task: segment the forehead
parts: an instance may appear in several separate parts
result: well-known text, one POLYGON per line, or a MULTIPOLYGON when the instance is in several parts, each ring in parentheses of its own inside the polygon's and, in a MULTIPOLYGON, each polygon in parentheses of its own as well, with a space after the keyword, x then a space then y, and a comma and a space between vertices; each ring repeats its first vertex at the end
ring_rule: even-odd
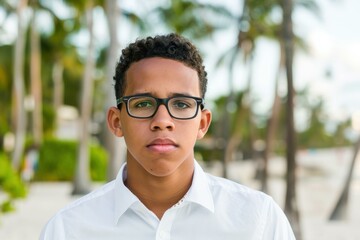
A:
POLYGON ((200 96, 200 85, 197 71, 181 62, 175 60, 158 57, 153 57, 151 58, 146 58, 132 64, 126 72, 126 84, 125 95, 144 93, 150 93, 154 95, 162 95, 163 97, 171 95, 171 94, 180 93, 193 96, 200 96))

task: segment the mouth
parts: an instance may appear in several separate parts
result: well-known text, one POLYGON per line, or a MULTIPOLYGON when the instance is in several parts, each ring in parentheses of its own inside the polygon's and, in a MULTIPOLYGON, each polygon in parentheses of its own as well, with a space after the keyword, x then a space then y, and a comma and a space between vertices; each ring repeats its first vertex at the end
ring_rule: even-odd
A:
POLYGON ((156 139, 152 141, 147 146, 147 148, 155 152, 164 153, 172 151, 178 147, 178 144, 177 144, 173 141, 169 139, 156 139))

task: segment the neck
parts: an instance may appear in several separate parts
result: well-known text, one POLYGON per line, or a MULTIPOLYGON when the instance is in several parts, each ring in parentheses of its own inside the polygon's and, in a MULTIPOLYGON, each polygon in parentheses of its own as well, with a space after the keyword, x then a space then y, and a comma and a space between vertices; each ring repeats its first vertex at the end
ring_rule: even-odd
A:
POLYGON ((191 185, 194 169, 193 162, 191 167, 188 166, 184 167, 185 171, 178 172, 173 174, 169 176, 162 177, 158 177, 148 174, 132 174, 131 168, 131 164, 128 164, 128 177, 125 184, 133 194, 137 196, 142 203, 150 210, 160 219, 161 219, 166 210, 170 208, 182 199, 189 189, 191 185))

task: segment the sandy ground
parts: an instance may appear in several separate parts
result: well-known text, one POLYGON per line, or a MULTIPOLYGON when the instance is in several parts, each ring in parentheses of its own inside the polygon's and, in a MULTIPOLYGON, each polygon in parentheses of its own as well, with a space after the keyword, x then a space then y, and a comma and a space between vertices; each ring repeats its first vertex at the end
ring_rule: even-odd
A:
MULTIPOLYGON (((297 159, 299 164, 298 199, 301 216, 301 224, 303 240, 360 240, 360 164, 358 159, 352 182, 346 219, 337 221, 327 221, 339 194, 347 172, 352 153, 350 149, 336 149, 338 150, 306 151, 300 152, 297 159)), ((0 216, 0 240, 36 240, 47 221, 55 212, 76 198, 70 195, 72 189, 70 183, 33 183, 30 187, 28 198, 16 202, 16 212, 0 216)), ((283 177, 285 170, 284 160, 280 158, 275 158, 271 160, 270 169, 271 177, 269 185, 269 194, 283 207, 285 188, 283 177)), ((229 178, 253 188, 258 188, 258 182, 253 180, 254 172, 254 163, 249 160, 229 163, 229 178)), ((207 171, 216 175, 220 175, 222 166, 219 162, 203 166, 207 171)))

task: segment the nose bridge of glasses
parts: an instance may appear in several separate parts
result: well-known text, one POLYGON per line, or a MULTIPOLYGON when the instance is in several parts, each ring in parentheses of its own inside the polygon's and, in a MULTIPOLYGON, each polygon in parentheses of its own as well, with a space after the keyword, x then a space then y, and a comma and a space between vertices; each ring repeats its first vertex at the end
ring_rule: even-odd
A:
POLYGON ((155 98, 158 106, 157 107, 161 106, 159 105, 165 105, 163 106, 167 107, 167 104, 169 100, 169 98, 155 98))
POLYGON ((168 106, 169 98, 153 98, 156 99, 157 105, 155 109, 154 115, 156 115, 158 113, 159 109, 161 106, 162 104, 165 109, 168 115, 172 117, 172 113, 171 115, 170 110, 168 106))

